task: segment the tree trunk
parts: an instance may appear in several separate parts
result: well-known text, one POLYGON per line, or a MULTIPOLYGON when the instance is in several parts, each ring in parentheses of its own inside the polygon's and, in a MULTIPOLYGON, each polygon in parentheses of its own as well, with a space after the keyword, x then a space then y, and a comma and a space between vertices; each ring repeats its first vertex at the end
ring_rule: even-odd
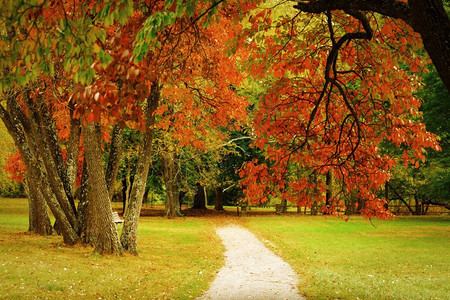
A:
POLYGON ((86 159, 84 159, 83 162, 82 176, 81 179, 80 195, 77 209, 78 213, 77 217, 79 225, 79 234, 81 239, 83 243, 87 243, 87 236, 86 232, 87 228, 86 221, 86 217, 88 201, 88 172, 86 163, 86 159))
MULTIPOLYGON (((39 110, 38 115, 41 120, 41 132, 45 132, 44 136, 46 144, 47 144, 53 159, 55 170, 56 168, 57 180, 60 181, 64 191, 65 191, 65 197, 69 203, 72 209, 73 214, 76 218, 76 209, 71 186, 68 179, 66 167, 58 141, 57 135, 55 129, 56 126, 53 121, 44 98, 42 97, 37 97, 40 101, 37 103, 39 110)), ((33 108, 37 108, 34 105, 33 108)), ((46 160, 49 160, 48 156, 46 160)))
POLYGON ((417 190, 414 194, 415 208, 414 216, 415 215, 420 215, 424 214, 422 212, 422 206, 419 198, 417 194, 417 190))
POLYGON ((127 172, 125 176, 125 179, 121 182, 124 184, 123 189, 124 193, 123 204, 123 209, 122 214, 125 215, 127 207, 129 202, 131 191, 133 184, 133 182, 131 174, 131 170, 130 161, 127 161, 127 169, 126 167, 127 172))
POLYGON ((125 213, 127 201, 128 193, 127 180, 126 175, 123 179, 122 177, 122 210, 122 215, 126 214, 125 213))
POLYGON ((178 196, 178 200, 180 209, 180 215, 182 212, 182 206, 184 199, 186 195, 186 192, 184 191, 180 191, 178 196))
POLYGON ((318 204, 316 200, 315 199, 311 205, 311 215, 316 215, 318 214, 318 210, 319 210, 318 204))
POLYGON ((80 119, 73 118, 73 113, 75 108, 72 100, 69 104, 70 116, 70 129, 69 140, 67 148, 67 156, 66 165, 67 165, 66 169, 68 181, 70 187, 71 193, 75 197, 76 183, 78 167, 79 148, 81 133, 81 128, 80 119))
POLYGON ((204 187, 199 183, 197 183, 196 186, 197 190, 195 195, 194 198, 194 202, 193 209, 207 209, 206 206, 206 201, 204 187))
POLYGON ((106 174, 106 181, 111 201, 114 194, 114 186, 117 176, 121 156, 122 148, 123 130, 118 124, 113 127, 112 133, 108 164, 106 174))
POLYGON ((0 104, 0 115, 9 133, 12 137, 20 153, 26 168, 26 177, 31 187, 35 187, 42 193, 42 197, 50 208, 56 220, 60 223, 61 229, 61 234, 63 235, 64 243, 71 245, 76 244, 79 240, 78 235, 61 206, 49 184, 45 168, 39 155, 39 151, 36 150, 35 135, 33 136, 29 118, 24 113, 14 97, 10 96, 7 100, 8 104, 8 113, 0 104), (25 135, 27 131, 28 136, 25 135))
POLYGON ((311 195, 312 198, 314 199, 312 204, 311 205, 311 215, 317 215, 319 209, 317 200, 315 199, 318 195, 319 194, 319 190, 317 184, 318 179, 317 170, 313 170, 310 175, 310 180, 314 185, 314 187, 312 191, 310 191, 311 195))
POLYGON ((431 59, 438 73, 445 85, 448 91, 450 92, 450 20, 443 6, 443 2, 438 0, 409 0, 408 2, 411 12, 411 24, 414 30, 420 34, 422 38, 424 47, 431 59))
POLYGON ((223 196, 222 189, 220 187, 216 187, 215 194, 215 210, 219 211, 224 210, 223 205, 223 196))
POLYGON ((332 189, 333 180, 332 173, 330 169, 326 174, 326 196, 325 209, 325 213, 328 214, 332 212, 328 210, 332 207, 332 205, 333 187, 332 189))
POLYGON ((84 143, 86 164, 88 172, 87 207, 86 210, 86 241, 94 247, 96 252, 103 253, 120 253, 122 251, 112 213, 108 190, 106 184, 100 145, 99 144, 100 139, 93 123, 87 123, 82 129, 84 143))
POLYGON ((282 213, 286 213, 287 211, 287 200, 285 199, 284 198, 281 202, 281 211, 282 213))
POLYGON ((139 149, 137 167, 132 189, 130 199, 125 212, 122 233, 120 238, 123 248, 131 254, 137 255, 137 231, 139 218, 148 175, 150 160, 150 156, 152 148, 153 131, 153 127, 155 119, 154 113, 159 104, 160 94, 160 88, 159 83, 156 81, 152 83, 150 95, 147 101, 147 105, 145 114, 146 120, 146 132, 145 132, 139 149))
POLYGON ((173 151, 163 151, 161 154, 162 170, 164 183, 166 187, 166 196, 165 213, 168 218, 171 219, 175 218, 177 216, 181 216, 180 208, 179 203, 179 197, 178 182, 177 169, 175 161, 175 156, 173 151))
POLYGON ((41 235, 46 236, 52 234, 52 225, 48 213, 46 204, 41 192, 36 187, 33 183, 30 187, 29 180, 25 180, 25 188, 28 196, 29 202, 29 231, 41 235))
POLYGON ((24 185, 25 183, 25 192, 28 198, 29 216, 29 226, 28 231, 32 233, 35 227, 35 218, 34 201, 30 192, 28 180, 25 180, 24 185))
POLYGON ((385 194, 386 204, 385 202, 384 206, 387 211, 389 208, 389 186, 387 180, 385 183, 385 194))
MULTIPOLYGON (((39 151, 39 156, 42 158, 41 161, 45 167, 46 174, 46 178, 58 202, 71 225, 76 232, 78 227, 75 208, 72 197, 69 192, 61 177, 61 173, 63 173, 61 162, 55 159, 58 155, 55 153, 57 145, 53 145, 53 137, 51 137, 53 128, 50 128, 51 124, 43 123, 39 114, 37 104, 33 102, 30 98, 27 98, 25 102, 30 116, 31 132, 27 133, 34 140, 39 151)), ((21 109, 18 106, 17 109, 21 109)))

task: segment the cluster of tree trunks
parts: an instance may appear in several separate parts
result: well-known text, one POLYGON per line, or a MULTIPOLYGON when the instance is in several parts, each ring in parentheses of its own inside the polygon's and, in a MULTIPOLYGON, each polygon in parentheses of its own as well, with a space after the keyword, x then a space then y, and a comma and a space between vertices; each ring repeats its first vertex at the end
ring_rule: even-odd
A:
MULTIPOLYGON (((160 85, 154 81, 145 109, 146 129, 139 147, 137 166, 132 182, 127 182, 126 200, 124 204, 124 223, 122 233, 119 238, 112 214, 111 201, 114 194, 114 186, 121 157, 121 149, 123 129, 118 125, 112 126, 108 164, 105 171, 101 135, 102 129, 99 123, 83 122, 73 117, 74 106, 71 101, 68 106, 71 118, 69 140, 61 142, 58 138, 54 114, 59 112, 49 110, 49 103, 42 97, 32 99, 26 91, 32 89, 28 87, 7 93, 7 106, 0 106, 0 116, 18 148, 26 167, 25 185, 29 200, 29 231, 42 235, 50 235, 55 230, 62 235, 65 243, 71 245, 81 242, 92 245, 98 253, 120 253, 124 250, 137 255, 137 230, 149 169, 152 148, 153 128, 155 120, 154 113, 160 102, 160 85), (85 148, 83 170, 78 170, 78 163, 81 145, 85 148), (76 178, 79 171, 82 172, 81 187, 76 190, 76 178), (56 220, 52 227, 47 209, 50 209, 56 220), (64 146, 67 150, 66 160, 63 159, 62 150, 64 146), (76 207, 74 199, 75 192, 79 201, 76 207)), ((163 180, 166 187, 166 214, 170 219, 181 215, 181 201, 185 194, 179 190, 179 173, 175 151, 166 151, 161 154, 163 180)), ((205 187, 198 183, 193 209, 206 209, 205 187)), ((215 209, 223 210, 221 189, 217 187, 215 209)))
MULTIPOLYGON (((95 247, 95 251, 102 253, 121 253, 123 249, 137 255, 137 227, 148 173, 154 121, 154 112, 158 106, 160 95, 160 85, 154 81, 146 107, 146 130, 139 148, 139 155, 137 169, 124 217, 125 221, 120 239, 112 216, 111 200, 121 154, 122 130, 119 126, 113 126, 109 159, 106 174, 104 167, 100 123, 81 122, 77 119, 71 118, 69 139, 66 143, 58 139, 54 115, 57 111, 51 111, 49 104, 43 96, 32 97, 30 91, 36 87, 25 87, 19 90, 11 90, 6 94, 7 106, 0 105, 0 116, 19 151, 26 167, 25 182, 27 192, 29 196, 29 231, 43 235, 51 235, 54 229, 63 236, 64 243, 71 245, 81 242, 90 244, 95 247), (75 206, 74 197, 81 136, 83 137, 84 161, 78 207, 75 206), (56 220, 53 227, 46 208, 49 207, 56 220), (64 162, 61 148, 62 144, 67 150, 67 157, 64 162)), ((68 108, 72 118, 74 105, 70 103, 68 108)))

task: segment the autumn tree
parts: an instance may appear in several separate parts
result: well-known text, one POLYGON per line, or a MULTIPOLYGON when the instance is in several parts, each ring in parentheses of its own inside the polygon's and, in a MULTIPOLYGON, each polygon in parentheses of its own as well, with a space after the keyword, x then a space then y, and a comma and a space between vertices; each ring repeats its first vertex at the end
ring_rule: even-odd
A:
POLYGON ((155 118, 163 86, 171 87, 173 101, 190 101, 189 93, 209 104, 215 123, 224 122, 242 113, 243 102, 229 88, 239 80, 239 75, 234 69, 234 61, 225 55, 225 41, 240 26, 229 21, 230 11, 223 11, 220 25, 202 26, 197 21, 205 17, 205 25, 211 21, 210 16, 218 11, 217 5, 194 5, 182 7, 169 1, 114 1, 85 3, 76 1, 19 2, 7 1, 2 6, 2 21, 6 28, 2 32, 1 66, 5 73, 0 82, 6 105, 1 107, 0 114, 20 151, 31 187, 35 188, 36 199, 44 200, 40 212, 48 205, 56 218, 56 224, 66 243, 75 244, 81 239, 93 245, 101 253, 119 253, 122 248, 136 255, 136 241, 138 221, 148 170, 155 118), (119 156, 113 152, 120 140, 120 129, 126 125, 142 130, 142 141, 138 148, 138 160, 134 182, 125 214, 125 220, 120 243, 111 216, 110 198, 119 156), (81 136, 84 162, 81 199, 79 210, 74 205, 73 187, 81 136), (102 160, 102 141, 112 129, 112 142, 107 169, 102 160), (62 141, 56 118, 59 113, 65 115, 67 146, 62 141), (62 150, 69 150, 66 160, 62 150))
MULTIPOLYGON (((247 197, 251 202, 266 201, 268 196, 283 198, 302 205, 311 205, 314 201, 308 191, 315 190, 312 174, 331 174, 340 184, 340 191, 328 199, 328 206, 321 207, 323 211, 337 213, 340 196, 357 191, 357 197, 365 200, 361 212, 368 217, 390 217, 384 206, 385 199, 378 198, 375 192, 389 179, 389 169, 396 163, 394 159, 380 152, 379 144, 387 139, 397 146, 406 145, 412 149, 403 156, 405 163, 419 164, 419 160, 424 159, 423 147, 439 148, 434 135, 426 131, 419 112, 420 102, 413 94, 420 86, 420 78, 409 73, 423 69, 423 59, 418 56, 416 47, 420 46, 420 38, 397 20, 355 10, 339 11, 327 11, 322 15, 299 12, 300 2, 296 9, 279 3, 273 8, 268 0, 266 6, 256 10, 250 16, 248 30, 249 35, 243 37, 240 43, 253 51, 247 67, 270 87, 259 103, 255 118, 255 133, 257 138, 253 145, 265 150, 268 163, 260 164, 256 161, 246 165, 242 172, 247 197), (299 177, 294 174, 299 168, 312 176, 299 177)), ((327 185, 318 183, 319 199, 326 195, 327 185)))
POLYGON ((18 159, 18 155, 20 157, 16 152, 13 141, 8 134, 8 133, 2 122, 0 122, 0 135, 2 138, 0 141, 0 194, 1 197, 17 197, 24 196, 21 193, 21 186, 23 186, 23 179, 24 167, 22 162, 18 159))

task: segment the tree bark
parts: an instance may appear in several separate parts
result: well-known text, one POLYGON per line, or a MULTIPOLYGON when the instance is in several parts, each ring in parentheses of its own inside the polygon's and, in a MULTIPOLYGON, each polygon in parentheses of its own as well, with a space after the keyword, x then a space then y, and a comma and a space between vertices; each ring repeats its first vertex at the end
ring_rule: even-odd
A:
POLYGON ((169 150, 161 153, 162 168, 163 178, 166 188, 166 198, 165 213, 168 218, 171 219, 175 218, 177 216, 181 216, 179 201, 178 178, 174 152, 169 150))
POLYGON ((417 191, 415 191, 414 196, 415 206, 415 210, 414 215, 422 215, 423 213, 423 205, 422 205, 417 193, 417 191))
POLYGON ((137 231, 139 218, 148 174, 152 148, 153 130, 155 119, 154 113, 159 104, 160 94, 160 87, 158 82, 154 81, 151 87, 150 96, 147 101, 147 105, 145 113, 146 121, 146 129, 139 149, 137 167, 129 202, 125 212, 122 233, 120 238, 123 248, 131 254, 137 255, 137 231))
POLYGON ((421 35, 424 47, 431 59, 440 77, 444 83, 448 91, 450 92, 450 22, 449 17, 444 9, 442 1, 436 0, 409 0, 408 2, 411 13, 411 25, 413 29, 421 35))
POLYGON ((311 192, 310 190, 311 197, 314 198, 313 202, 311 205, 311 215, 317 215, 319 209, 317 200, 315 199, 319 193, 318 182, 318 177, 317 170, 313 170, 309 177, 311 182, 314 184, 314 187, 311 192))
POLYGON ((108 162, 106 174, 106 181, 111 201, 114 194, 114 184, 116 180, 122 151, 122 147, 123 129, 119 125, 115 125, 112 130, 111 145, 108 162))
MULTIPOLYGON (((326 209, 330 209, 330 208, 332 204, 332 200, 333 188, 332 189, 333 180, 332 173, 330 169, 326 174, 326 201, 325 203, 326 209)), ((331 212, 326 210, 325 209, 325 213, 329 214, 331 212)))
POLYGON ((206 210, 206 200, 204 188, 200 183, 197 183, 196 186, 197 190, 195 195, 194 198, 194 202, 193 209, 202 209, 206 210))
MULTIPOLYGON (((61 169, 64 168, 53 158, 57 155, 54 153, 56 145, 52 145, 50 134, 53 129, 48 127, 52 124, 45 124, 40 116, 35 103, 28 97, 25 102, 30 118, 31 132, 28 133, 29 137, 31 134, 33 139, 34 140, 39 151, 39 155, 46 171, 46 178, 57 200, 64 212, 68 220, 75 231, 78 231, 78 227, 73 199, 60 176, 61 169)), ((14 105, 19 105, 16 101, 14 105)), ((18 106, 16 109, 20 109, 18 106)))
POLYGON ((386 181, 385 184, 385 191, 384 189, 386 202, 384 205, 385 209, 388 210, 389 204, 389 188, 388 181, 386 181))
POLYGON ((78 215, 77 215, 79 226, 79 234, 81 239, 83 243, 87 243, 87 236, 86 232, 87 228, 86 221, 86 217, 88 201, 88 172, 86 163, 86 159, 83 160, 83 165, 79 197, 78 208, 77 206, 78 215))
POLYGON ((397 0, 310 0, 300 1, 293 7, 302 11, 312 13, 322 13, 332 10, 349 10, 372 11, 391 18, 401 19, 409 25, 415 31, 421 35, 425 49, 428 53, 441 79, 445 85, 448 91, 450 91, 450 20, 443 6, 443 2, 439 0, 409 0, 407 3, 397 0))
POLYGON ((81 126, 80 119, 73 118, 73 113, 75 108, 73 102, 69 102, 70 118, 70 129, 69 140, 67 148, 67 155, 66 166, 67 178, 71 193, 75 197, 76 182, 77 176, 78 166, 79 148, 81 133, 81 126))
POLYGON ((88 180, 86 218, 86 241, 94 247, 96 252, 103 253, 113 253, 118 254, 122 252, 116 227, 112 215, 112 210, 109 198, 109 194, 107 189, 100 146, 99 143, 100 138, 93 123, 87 123, 82 129, 84 143, 86 164, 88 172, 88 180))
POLYGON ((216 187, 215 194, 215 210, 219 211, 224 210, 223 205, 223 196, 222 189, 220 187, 216 187))
POLYGON ((134 179, 132 179, 130 161, 127 161, 127 166, 126 168, 127 172, 124 179, 122 180, 123 188, 123 209, 122 214, 125 215, 126 209, 128 205, 131 194, 131 190, 133 185, 134 179))
POLYGON ((9 133, 12 137, 20 153, 26 168, 26 177, 29 181, 30 187, 33 186, 42 193, 42 198, 45 199, 55 218, 60 223, 61 231, 63 237, 64 243, 71 245, 76 244, 79 240, 78 235, 61 206, 48 182, 46 171, 38 152, 36 149, 35 135, 31 134, 31 128, 30 121, 25 115, 16 101, 15 95, 8 97, 8 112, 0 104, 0 115, 9 133), (27 137, 25 132, 30 133, 27 137))
POLYGON ((40 126, 45 133, 44 135, 46 144, 47 144, 53 159, 54 165, 56 169, 56 174, 58 175, 58 179, 61 183, 65 192, 67 200, 69 202, 73 212, 76 217, 76 209, 73 196, 72 191, 67 174, 67 170, 58 141, 57 135, 55 129, 55 125, 52 119, 47 105, 45 101, 42 97, 39 97, 39 103, 37 103, 39 108, 39 117, 41 120, 41 126, 40 126))
POLYGON ((52 225, 48 213, 46 204, 41 192, 36 187, 34 184, 30 185, 29 180, 25 180, 25 188, 28 196, 29 206, 29 231, 41 235, 46 236, 52 234, 52 225))

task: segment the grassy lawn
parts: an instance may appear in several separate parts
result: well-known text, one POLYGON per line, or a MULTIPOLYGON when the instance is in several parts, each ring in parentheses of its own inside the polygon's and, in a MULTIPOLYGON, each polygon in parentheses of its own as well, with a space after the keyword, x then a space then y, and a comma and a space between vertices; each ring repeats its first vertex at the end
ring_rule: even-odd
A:
POLYGON ((223 265, 222 254, 224 250, 220 241, 214 233, 214 224, 206 219, 196 218, 183 218, 171 221, 158 217, 144 217, 140 219, 138 247, 140 252, 138 257, 127 255, 121 257, 113 256, 101 256, 94 254, 92 248, 83 246, 67 247, 63 245, 61 237, 53 236, 44 238, 39 236, 24 234, 28 227, 27 202, 22 199, 0 199, 0 299, 30 299, 34 298, 49 299, 131 299, 187 299, 199 296, 213 279, 216 271, 223 265))
POLYGON ((57 236, 43 237, 25 234, 27 227, 27 202, 22 199, 0 199, 0 299, 48 298, 120 299, 128 298, 141 299, 186 299, 198 297, 213 280, 216 272, 223 264, 223 247, 214 231, 216 226, 238 223, 254 232, 270 248, 291 264, 300 277, 299 289, 302 294, 311 299, 448 299, 450 275, 450 217, 404 217, 391 221, 374 221, 375 227, 362 218, 354 217, 347 223, 332 217, 328 218, 292 215, 288 216, 252 216, 238 219, 233 215, 201 217, 189 217, 167 220, 161 217, 141 217, 138 246, 140 253, 138 257, 127 255, 121 257, 95 255, 92 248, 81 246, 69 247, 62 245, 62 238, 57 236))
POLYGON ((308 298, 320 299, 449 299, 450 291, 450 217, 405 217, 390 221, 374 221, 375 228, 366 219, 355 217, 347 223, 334 218, 314 217, 295 217, 291 216, 269 217, 250 217, 242 224, 258 236, 273 250, 291 264, 300 277, 299 291, 308 298))

